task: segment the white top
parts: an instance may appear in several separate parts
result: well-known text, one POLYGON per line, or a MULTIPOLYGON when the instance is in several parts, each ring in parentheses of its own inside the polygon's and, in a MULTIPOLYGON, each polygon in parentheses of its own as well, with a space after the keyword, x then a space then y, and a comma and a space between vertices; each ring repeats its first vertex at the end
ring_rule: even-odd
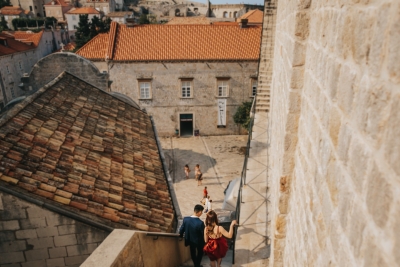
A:
POLYGON ((212 210, 212 202, 209 201, 207 197, 206 202, 205 206, 206 204, 206 208, 208 211, 212 210))

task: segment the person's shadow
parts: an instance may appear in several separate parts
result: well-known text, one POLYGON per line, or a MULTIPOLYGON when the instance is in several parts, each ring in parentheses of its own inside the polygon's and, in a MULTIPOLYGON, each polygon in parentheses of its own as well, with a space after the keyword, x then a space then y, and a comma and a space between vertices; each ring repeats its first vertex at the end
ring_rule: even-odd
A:
POLYGON ((188 164, 191 171, 189 174, 190 179, 194 179, 195 172, 195 168, 196 164, 200 165, 201 172, 203 173, 203 178, 216 178, 213 168, 216 164, 216 160, 208 155, 196 152, 192 150, 172 149, 162 149, 166 160, 167 170, 171 176, 174 183, 178 183, 186 179, 184 169, 185 165, 188 164))

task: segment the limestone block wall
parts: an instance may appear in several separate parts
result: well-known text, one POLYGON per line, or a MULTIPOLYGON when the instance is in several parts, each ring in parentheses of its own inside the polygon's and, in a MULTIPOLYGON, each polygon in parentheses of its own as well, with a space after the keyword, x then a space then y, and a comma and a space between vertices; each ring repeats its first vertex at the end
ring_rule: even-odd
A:
POLYGON ((399 209, 400 195, 396 193, 400 187, 400 141, 398 137, 400 133, 400 63, 400 3, 394 0, 366 1, 280 0, 278 4, 274 57, 274 67, 271 91, 271 106, 269 126, 270 137, 269 162, 270 169, 268 178, 270 191, 269 216, 271 220, 268 229, 273 242, 271 262, 276 266, 400 266, 400 214, 399 209))
POLYGON ((59 266, 80 266, 106 237, 109 233, 45 209, 11 195, 0 192, 0 266, 28 267, 59 266))
POLYGON ((23 79, 24 87, 28 92, 32 93, 39 89, 51 81, 64 71, 68 72, 103 90, 108 91, 108 73, 101 73, 92 62, 76 54, 67 52, 57 52, 59 53, 54 53, 43 58, 36 63, 31 70, 28 77, 23 79))
POLYGON ((257 69, 257 62, 222 62, 150 63, 111 63, 107 66, 104 62, 94 62, 100 70, 109 69, 111 91, 125 94, 131 98, 154 117, 155 125, 160 136, 170 136, 175 134, 175 129, 179 129, 179 113, 192 113, 194 118, 194 128, 199 129, 201 135, 216 135, 239 134, 239 129, 233 120, 233 116, 238 106, 247 101, 252 101, 251 94, 251 80, 255 77, 257 69), (217 77, 229 77, 229 96, 225 98, 227 102, 226 115, 226 128, 217 128, 218 109, 217 104, 217 77), (139 78, 151 79, 152 100, 139 100, 139 78), (181 78, 192 78, 192 86, 193 98, 181 98, 181 78))

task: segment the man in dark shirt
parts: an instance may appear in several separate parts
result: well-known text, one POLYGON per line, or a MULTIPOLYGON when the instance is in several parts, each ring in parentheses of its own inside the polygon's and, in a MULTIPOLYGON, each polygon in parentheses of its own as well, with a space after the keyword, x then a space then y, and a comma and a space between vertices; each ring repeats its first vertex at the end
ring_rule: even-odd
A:
POLYGON ((205 226, 203 221, 199 218, 202 214, 204 207, 201 205, 196 205, 194 208, 194 213, 192 216, 184 217, 182 226, 180 227, 179 232, 180 236, 185 238, 185 246, 190 246, 191 257, 195 267, 202 267, 200 265, 203 255, 203 248, 205 243, 204 240, 204 230, 205 226))

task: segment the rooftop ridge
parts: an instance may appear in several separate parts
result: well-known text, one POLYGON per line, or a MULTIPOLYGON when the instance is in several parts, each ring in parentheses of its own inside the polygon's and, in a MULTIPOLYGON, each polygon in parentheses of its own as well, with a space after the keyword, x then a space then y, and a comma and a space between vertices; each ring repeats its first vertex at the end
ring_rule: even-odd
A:
POLYGON ((110 31, 108 37, 108 43, 107 41, 108 47, 106 55, 106 60, 112 60, 113 58, 114 49, 115 45, 116 36, 118 29, 118 23, 114 22, 112 22, 110 27, 110 31))

